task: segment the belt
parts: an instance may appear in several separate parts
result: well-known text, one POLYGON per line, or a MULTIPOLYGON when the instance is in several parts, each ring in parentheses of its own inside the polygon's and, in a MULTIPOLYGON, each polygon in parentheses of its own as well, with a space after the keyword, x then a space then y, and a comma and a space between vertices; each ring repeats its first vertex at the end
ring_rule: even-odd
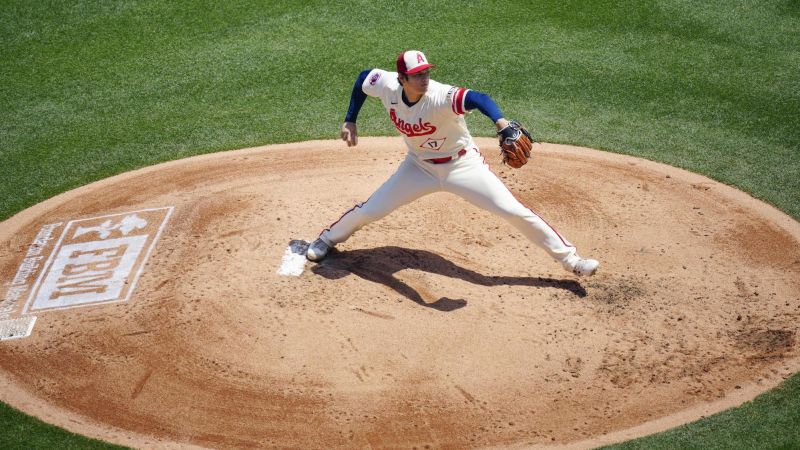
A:
POLYGON ((461 149, 457 154, 455 157, 451 156, 439 158, 427 159, 423 160, 429 163, 436 164, 441 164, 446 163, 465 155, 468 151, 465 149, 461 149))

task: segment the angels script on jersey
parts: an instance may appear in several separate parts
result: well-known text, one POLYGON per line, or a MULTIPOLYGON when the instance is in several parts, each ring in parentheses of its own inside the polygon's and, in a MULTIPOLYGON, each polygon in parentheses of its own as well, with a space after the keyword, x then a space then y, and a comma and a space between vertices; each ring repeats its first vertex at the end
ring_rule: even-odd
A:
POLYGON ((432 134, 436 131, 436 127, 429 122, 422 123, 421 117, 418 124, 407 123, 403 120, 397 117, 395 109, 391 107, 390 112, 390 117, 396 128, 402 133, 409 137, 423 136, 432 134))

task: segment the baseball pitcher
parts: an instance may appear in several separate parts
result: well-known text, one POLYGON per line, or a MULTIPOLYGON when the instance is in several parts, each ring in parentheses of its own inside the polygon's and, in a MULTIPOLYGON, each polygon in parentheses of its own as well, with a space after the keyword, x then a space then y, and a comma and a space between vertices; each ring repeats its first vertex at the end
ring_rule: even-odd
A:
POLYGON ((409 50, 401 53, 396 60, 396 73, 373 68, 361 72, 354 85, 347 114, 341 129, 341 137, 350 147, 358 144, 356 120, 359 112, 368 95, 380 99, 395 127, 403 136, 408 152, 398 169, 367 201, 355 205, 322 232, 307 250, 307 259, 321 262, 335 245, 345 241, 354 233, 368 223, 382 218, 401 206, 430 193, 444 191, 456 194, 473 204, 502 217, 515 227, 526 237, 545 251, 566 270, 578 276, 591 276, 598 270, 599 261, 581 258, 572 244, 529 208, 519 202, 486 163, 467 128, 463 114, 476 108, 496 124, 504 163, 515 168, 522 167, 529 159, 533 138, 519 122, 507 120, 493 100, 484 93, 440 83, 430 79, 430 70, 434 67, 421 51, 409 50))

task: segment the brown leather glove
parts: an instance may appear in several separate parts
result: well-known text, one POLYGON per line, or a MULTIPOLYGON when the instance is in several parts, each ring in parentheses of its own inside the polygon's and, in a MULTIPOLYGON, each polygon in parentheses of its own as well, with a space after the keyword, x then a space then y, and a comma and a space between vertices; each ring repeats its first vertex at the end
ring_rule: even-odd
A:
POLYGON ((517 121, 511 121, 508 126, 498 132, 499 142, 504 164, 514 168, 519 168, 526 164, 531 155, 531 152, 533 139, 530 133, 517 121))

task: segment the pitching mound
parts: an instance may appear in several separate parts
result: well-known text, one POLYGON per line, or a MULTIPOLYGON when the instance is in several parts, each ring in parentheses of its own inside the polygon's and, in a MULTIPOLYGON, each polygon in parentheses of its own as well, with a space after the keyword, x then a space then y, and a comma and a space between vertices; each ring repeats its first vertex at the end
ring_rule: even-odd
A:
POLYGON ((652 162, 570 146, 539 145, 533 162, 519 171, 500 166, 494 140, 479 140, 488 161, 513 192, 589 256, 602 261, 597 276, 580 280, 567 273, 509 225, 449 194, 430 195, 361 230, 320 265, 307 263, 299 256, 309 241, 354 204, 365 200, 396 168, 404 153, 400 139, 372 138, 351 150, 334 141, 288 144, 198 157, 124 174, 57 196, 2 223, 0 242, 0 319, 9 338, 0 342, 0 400, 75 432, 135 446, 281 447, 307 448, 531 446, 561 444, 585 447, 654 432, 741 403, 799 370, 800 278, 800 224, 761 202, 706 178, 652 162))

